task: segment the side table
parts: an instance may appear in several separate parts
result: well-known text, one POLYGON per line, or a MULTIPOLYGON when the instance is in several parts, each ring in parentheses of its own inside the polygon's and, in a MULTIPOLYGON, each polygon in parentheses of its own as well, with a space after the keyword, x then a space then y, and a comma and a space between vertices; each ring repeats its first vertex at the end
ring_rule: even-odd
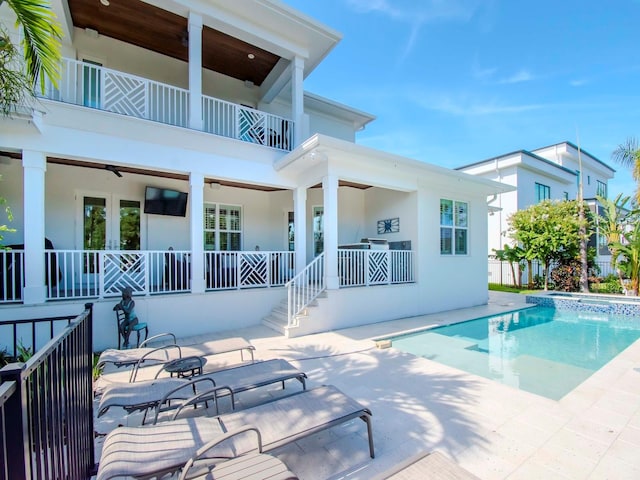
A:
POLYGON ((169 372, 172 378, 175 374, 178 378, 186 378, 202 374, 203 367, 207 361, 205 357, 195 356, 191 356, 189 357, 185 357, 170 361, 164 365, 163 370, 169 372))

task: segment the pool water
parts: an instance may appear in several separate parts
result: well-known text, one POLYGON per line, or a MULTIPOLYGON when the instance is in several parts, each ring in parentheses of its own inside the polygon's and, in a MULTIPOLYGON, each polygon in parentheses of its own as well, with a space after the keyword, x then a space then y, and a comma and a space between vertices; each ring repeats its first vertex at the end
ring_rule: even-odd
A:
POLYGON ((557 400, 563 397, 640 337, 640 318, 626 316, 564 311, 539 306, 518 311, 487 317, 392 338, 392 346, 398 349, 527 391, 557 400))

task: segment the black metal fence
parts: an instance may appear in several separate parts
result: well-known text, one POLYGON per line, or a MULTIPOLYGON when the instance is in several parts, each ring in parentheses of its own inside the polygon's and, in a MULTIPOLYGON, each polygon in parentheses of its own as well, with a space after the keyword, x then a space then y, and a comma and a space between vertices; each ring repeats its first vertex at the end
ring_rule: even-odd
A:
MULTIPOLYGON (((69 324, 63 331, 57 334, 24 363, 12 363, 0 369, 0 417, 2 429, 0 440, 0 480, 85 480, 90 477, 95 465, 93 437, 92 381, 93 359, 92 336, 92 304, 88 303, 81 315, 74 318, 68 316, 69 324)), ((33 320, 34 326, 43 322, 58 321, 63 317, 33 320)), ((1 322, 6 325, 14 322, 1 322)))

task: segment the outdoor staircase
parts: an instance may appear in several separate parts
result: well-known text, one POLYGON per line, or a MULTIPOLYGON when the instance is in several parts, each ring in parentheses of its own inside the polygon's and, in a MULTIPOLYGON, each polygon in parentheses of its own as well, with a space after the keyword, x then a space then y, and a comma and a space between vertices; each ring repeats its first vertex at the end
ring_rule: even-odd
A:
POLYGON ((310 313, 313 308, 319 306, 319 299, 326 298, 326 286, 324 280, 324 253, 321 253, 300 272, 285 285, 287 289, 287 297, 274 307, 271 313, 262 319, 263 324, 288 337, 305 335, 314 331, 310 313))
POLYGON ((262 324, 289 338, 292 338, 304 335, 308 333, 306 326, 311 326, 313 319, 313 313, 322 301, 328 297, 326 291, 320 294, 295 317, 292 326, 288 326, 288 300, 285 298, 273 308, 269 315, 263 317, 262 324))

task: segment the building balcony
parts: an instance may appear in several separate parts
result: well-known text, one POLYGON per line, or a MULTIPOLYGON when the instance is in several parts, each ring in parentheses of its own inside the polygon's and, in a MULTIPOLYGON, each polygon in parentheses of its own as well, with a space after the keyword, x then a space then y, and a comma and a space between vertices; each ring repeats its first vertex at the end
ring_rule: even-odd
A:
MULTIPOLYGON (((190 119, 190 92, 185 89, 162 83, 149 79, 100 66, 71 59, 64 58, 61 68, 61 76, 57 89, 49 84, 43 96, 47 99, 115 113, 185 128, 194 128, 190 119)), ((207 133, 235 139, 289 152, 293 147, 294 131, 294 121, 262 111, 209 96, 201 95, 202 117, 196 128, 207 133)))

